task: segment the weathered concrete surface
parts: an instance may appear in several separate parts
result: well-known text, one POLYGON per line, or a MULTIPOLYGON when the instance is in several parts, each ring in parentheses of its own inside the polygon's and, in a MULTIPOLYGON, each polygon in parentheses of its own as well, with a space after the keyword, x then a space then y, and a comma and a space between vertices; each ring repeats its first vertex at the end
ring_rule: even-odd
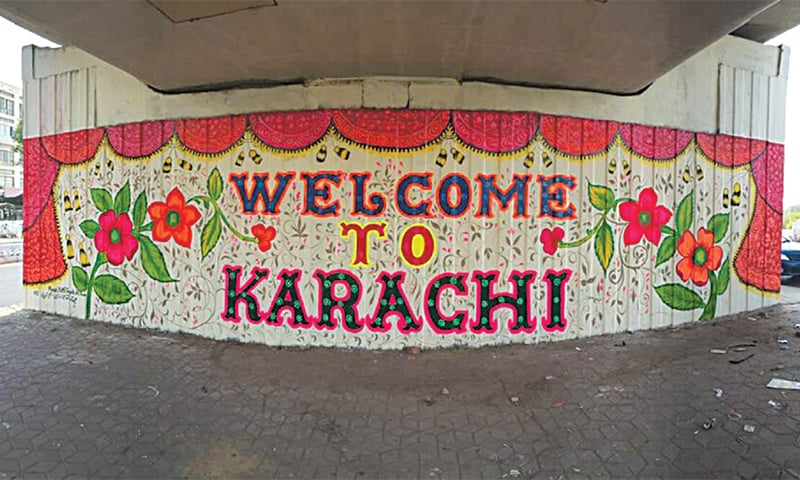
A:
POLYGON ((800 380, 800 340, 793 325, 800 322, 800 305, 781 305, 762 312, 685 328, 526 347, 411 353, 322 350, 282 350, 253 345, 214 342, 188 336, 169 336, 23 311, 1 318, 0 329, 0 471, 4 477, 185 477, 468 478, 535 477, 539 478, 688 477, 800 478, 800 391, 784 392, 764 388, 772 376, 800 380), (756 347, 723 355, 709 353, 710 349, 754 342, 756 347), (775 340, 780 336, 790 341, 783 351, 775 340), (717 419, 710 431, 702 428, 704 420, 717 419), (739 365, 728 361, 755 354, 739 365), (754 425, 754 433, 744 432, 744 425, 754 425))

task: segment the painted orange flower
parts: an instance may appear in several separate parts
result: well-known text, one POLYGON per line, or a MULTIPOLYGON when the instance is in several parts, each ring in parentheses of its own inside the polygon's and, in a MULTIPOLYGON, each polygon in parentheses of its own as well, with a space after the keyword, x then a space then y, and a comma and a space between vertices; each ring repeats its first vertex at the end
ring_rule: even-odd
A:
POLYGON ((677 247, 678 253, 684 257, 676 266, 676 270, 682 281, 686 282, 690 280, 699 287, 707 284, 709 279, 709 271, 713 271, 720 267, 723 254, 722 248, 714 245, 714 233, 704 228, 699 228, 696 239, 690 231, 685 231, 678 240, 677 247))
POLYGON ((200 213, 196 207, 187 204, 183 195, 177 188, 173 188, 168 194, 165 202, 153 202, 148 208, 148 212, 153 222, 152 237, 154 241, 166 242, 173 238, 177 244, 187 248, 191 247, 192 237, 192 227, 200 218, 200 213))
POLYGON ((251 233, 257 240, 259 250, 266 252, 271 249, 271 242, 276 236, 276 231, 274 227, 270 226, 268 227, 262 224, 255 224, 251 229, 251 233))

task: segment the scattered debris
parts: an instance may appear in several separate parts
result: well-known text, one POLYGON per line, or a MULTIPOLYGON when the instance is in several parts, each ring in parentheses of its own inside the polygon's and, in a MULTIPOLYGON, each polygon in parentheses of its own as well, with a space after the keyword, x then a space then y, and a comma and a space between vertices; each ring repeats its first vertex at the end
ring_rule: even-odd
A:
POLYGON ((769 400, 768 403, 770 406, 777 410, 779 410, 783 408, 783 405, 780 403, 773 400, 769 400))
POLYGON ((515 405, 518 405, 520 401, 520 398, 517 396, 512 396, 508 398, 510 402, 515 405))
POLYGON ((154 398, 157 398, 160 394, 159 390, 154 386, 150 385, 146 385, 148 386, 146 387, 154 392, 154 398))
POLYGON ((614 347, 624 347, 626 346, 626 342, 624 340, 619 343, 614 344, 614 347))
POLYGON ((755 322, 759 320, 755 317, 751 316, 747 318, 750 319, 748 320, 755 322))
POLYGON ((732 345, 728 347, 729 349, 742 348, 753 348, 757 346, 756 342, 751 342, 753 343, 745 343, 732 345))
POLYGON ((709 418, 702 424, 702 428, 705 430, 709 430, 715 426, 717 421, 716 418, 712 417, 710 418, 709 418))
POLYGON ((511 469, 508 474, 509 476, 513 478, 517 478, 521 476, 521 472, 519 470, 515 469, 511 469))
POLYGON ((545 380, 549 381, 555 379, 556 377, 552 375, 547 375, 546 377, 545 375, 545 380))
POLYGON ((575 347, 575 350, 579 352, 580 352, 583 350, 579 347, 575 347))
POLYGON ((554 404, 553 403, 553 408, 559 408, 563 406, 564 404, 564 402, 558 402, 554 404))
POLYGON ((778 344, 783 345, 788 345, 788 340, 783 338, 778 338, 777 341, 778 344))
POLYGON ((715 394, 716 398, 721 398, 723 395, 723 389, 719 388, 715 388, 715 394))
POLYGON ((737 412, 733 411, 732 411, 727 415, 730 420, 738 420, 742 419, 742 415, 737 412))
POLYGON ((746 424, 743 427, 744 431, 748 433, 754 433, 755 431, 755 427, 754 425, 746 424))
POLYGON ((795 329, 800 329, 800 323, 796 324, 795 325, 795 329))
POLYGON ((800 337, 800 331, 796 331, 798 332, 795 332, 795 336, 798 337, 800 337))
POLYGON ((421 351, 420 347, 414 346, 408 346, 403 349, 404 353, 411 355, 418 355, 421 351))
POLYGON ((711 348, 710 353, 715 354, 727 354, 727 350, 723 349, 712 349, 711 348))
POLYGON ((742 352, 746 350, 746 348, 744 347, 739 347, 732 350, 735 352, 742 352))
POLYGON ((755 354, 752 353, 740 359, 730 360, 729 359, 729 363, 734 364, 738 364, 742 363, 751 358, 754 357, 755 354))
POLYGON ((772 378, 768 384, 767 383, 767 388, 777 389, 792 390, 800 390, 800 382, 776 378, 772 378))
POLYGON ((427 397, 423 400, 426 405, 427 406, 431 406, 435 404, 436 402, 436 401, 429 397, 427 397))
POLYGON ((441 390, 441 395, 446 396, 450 394, 450 392, 448 388, 447 387, 443 387, 441 390))

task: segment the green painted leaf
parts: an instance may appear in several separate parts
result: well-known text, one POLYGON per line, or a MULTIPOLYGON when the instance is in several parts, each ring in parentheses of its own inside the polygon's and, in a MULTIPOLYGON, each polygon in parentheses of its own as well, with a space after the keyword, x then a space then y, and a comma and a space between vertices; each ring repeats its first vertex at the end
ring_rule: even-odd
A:
POLYGON ((659 285, 655 287, 656 293, 663 302, 672 309, 686 311, 704 307, 705 303, 698 293, 680 284, 675 283, 659 285))
POLYGON ((163 254, 151 239, 143 235, 139 235, 138 238, 140 242, 142 266, 146 274, 155 281, 164 282, 172 282, 176 281, 170 274, 166 265, 163 254))
POLYGON ((717 284, 716 295, 723 295, 726 291, 730 282, 730 258, 727 258, 722 264, 719 271, 719 275, 717 284))
POLYGON ((90 195, 94 204, 99 211, 103 212, 111 210, 114 208, 114 202, 110 194, 106 189, 100 188, 91 188, 90 191, 90 195))
POLYGON ((705 321, 713 319, 715 315, 717 297, 716 292, 718 288, 718 284, 716 276, 713 272, 709 272, 710 290, 709 298, 701 315, 699 318, 700 321, 705 321))
POLYGON ((142 226, 146 218, 147 208, 147 204, 146 191, 143 190, 138 196, 134 204, 133 211, 133 221, 134 225, 137 229, 142 226))
POLYGON ((96 276, 93 286, 94 290, 102 301, 108 304, 121 304, 126 303, 133 298, 133 294, 125 283, 116 276, 108 274, 96 276))
POLYGON ((676 233, 675 229, 666 225, 662 225, 661 228, 662 233, 664 233, 668 235, 675 235, 676 233))
POLYGON ((93 239, 97 231, 101 230, 101 227, 96 221, 91 219, 87 219, 80 223, 79 227, 87 238, 93 239))
POLYGON ((212 201, 218 201, 222 193, 223 187, 223 180, 218 168, 215 167, 208 178, 207 185, 209 196, 212 201))
POLYGON ((614 239, 612 229, 604 219, 596 235, 594 244, 596 256, 602 267, 604 272, 606 272, 613 256, 614 250, 614 239))
POLYGON ((204 226, 201 233, 201 253, 203 260, 211 252, 218 242, 222 231, 222 223, 219 214, 214 214, 208 222, 204 226))
POLYGON ((663 238, 661 243, 658 249, 656 259, 656 267, 657 267, 668 261, 675 255, 676 249, 676 238, 673 236, 668 236, 663 238))
POLYGON ((83 268, 77 266, 73 266, 71 270, 72 275, 72 281, 75 288, 80 292, 86 292, 88 287, 88 276, 86 272, 83 268))
POLYGON ((613 208, 615 203, 615 196, 613 192, 610 188, 603 186, 589 183, 588 192, 590 203, 597 209, 603 212, 606 212, 613 208))
POLYGON ((114 210, 118 215, 122 213, 128 212, 130 209, 131 197, 130 186, 127 180, 123 187, 118 191, 116 196, 114 200, 114 210))
POLYGON ((714 233, 714 242, 720 242, 724 238, 727 233, 729 225, 729 214, 725 213, 720 213, 712 216, 708 223, 708 229, 714 233))
POLYGON ((701 321, 705 321, 712 320, 715 316, 716 307, 717 301, 717 295, 710 295, 709 301, 706 305, 699 319, 701 321))
POLYGON ((681 233, 692 228, 694 209, 694 190, 687 195, 683 199, 680 203, 676 211, 675 219, 677 231, 681 233))

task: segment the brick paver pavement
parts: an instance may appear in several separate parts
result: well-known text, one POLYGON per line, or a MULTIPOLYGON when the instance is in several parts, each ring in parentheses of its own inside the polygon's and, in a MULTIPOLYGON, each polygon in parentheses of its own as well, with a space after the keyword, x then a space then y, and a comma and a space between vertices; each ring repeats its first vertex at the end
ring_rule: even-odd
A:
POLYGON ((765 389, 771 376, 800 380, 800 343, 794 325, 800 322, 800 306, 778 306, 764 312, 683 328, 533 346, 409 353, 323 350, 288 350, 205 340, 188 336, 166 335, 27 312, 13 313, 0 319, 0 469, 1 477, 171 477, 478 478, 735 477, 800 478, 800 392, 765 389), (758 346, 722 355, 708 350, 752 341, 758 346), (788 349, 781 349, 777 337, 789 339, 788 349), (739 365, 728 362, 755 354, 739 365))

